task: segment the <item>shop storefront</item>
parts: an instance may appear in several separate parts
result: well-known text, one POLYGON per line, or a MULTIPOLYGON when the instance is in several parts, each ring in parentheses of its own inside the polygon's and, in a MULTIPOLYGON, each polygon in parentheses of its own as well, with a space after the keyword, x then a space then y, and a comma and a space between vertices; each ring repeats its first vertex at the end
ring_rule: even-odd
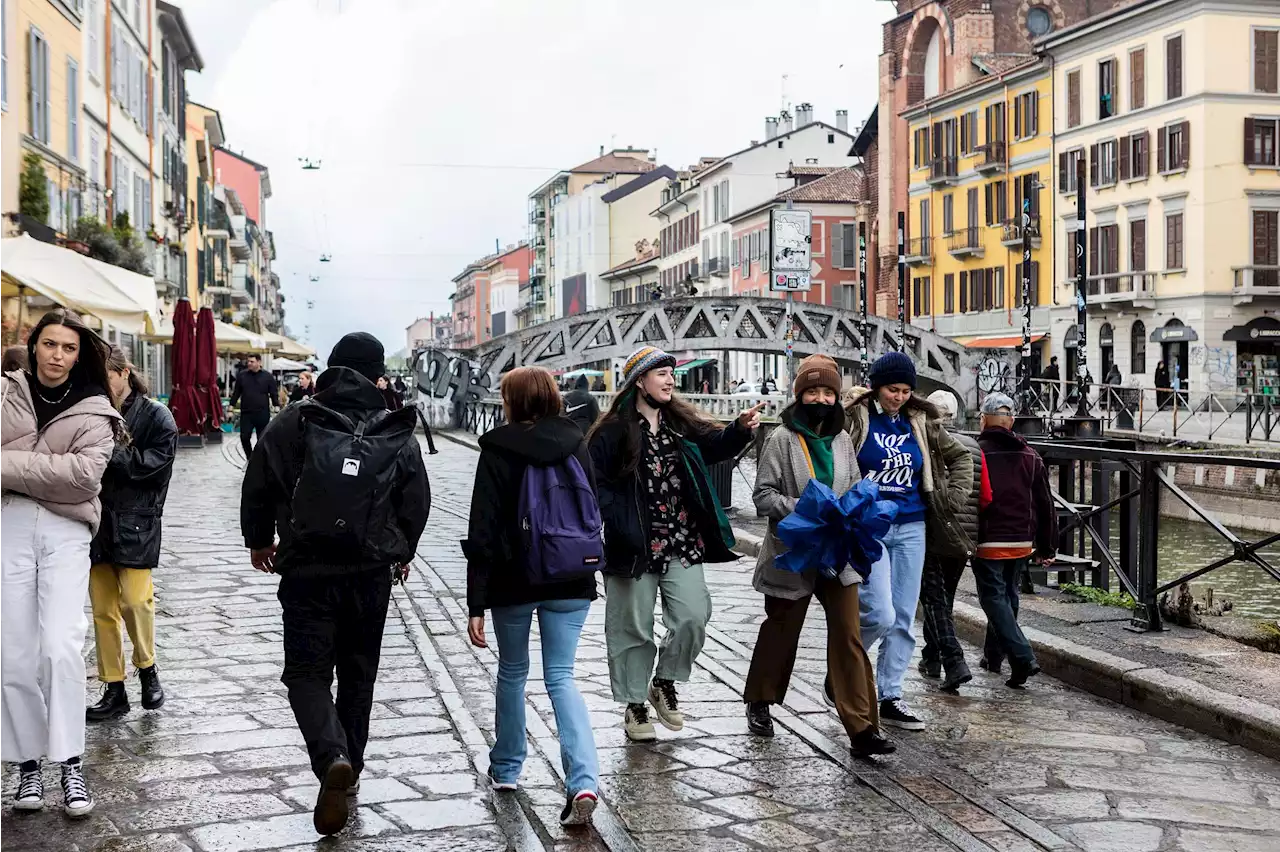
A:
POLYGON ((1280 396, 1280 320, 1270 316, 1262 316, 1228 330, 1223 337, 1225 342, 1236 344, 1236 388, 1239 393, 1257 395, 1274 403, 1280 396))

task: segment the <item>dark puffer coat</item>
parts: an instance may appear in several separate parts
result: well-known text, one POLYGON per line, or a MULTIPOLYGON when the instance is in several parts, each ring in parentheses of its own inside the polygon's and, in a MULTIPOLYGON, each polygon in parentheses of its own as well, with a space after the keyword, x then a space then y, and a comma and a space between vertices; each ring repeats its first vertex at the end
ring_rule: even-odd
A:
POLYGON ((974 475, 970 498, 956 510, 956 519, 962 529, 972 543, 976 544, 978 539, 981 492, 981 472, 983 464, 982 450, 975 439, 967 435, 956 433, 951 434, 969 453, 973 460, 974 475))

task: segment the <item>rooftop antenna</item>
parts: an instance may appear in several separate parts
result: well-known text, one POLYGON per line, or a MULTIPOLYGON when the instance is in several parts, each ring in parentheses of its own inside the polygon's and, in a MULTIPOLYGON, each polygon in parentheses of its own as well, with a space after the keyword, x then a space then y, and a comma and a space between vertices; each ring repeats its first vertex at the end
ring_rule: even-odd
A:
POLYGON ((298 158, 303 170, 319 170, 321 166, 321 161, 317 160, 313 161, 309 158, 298 158))

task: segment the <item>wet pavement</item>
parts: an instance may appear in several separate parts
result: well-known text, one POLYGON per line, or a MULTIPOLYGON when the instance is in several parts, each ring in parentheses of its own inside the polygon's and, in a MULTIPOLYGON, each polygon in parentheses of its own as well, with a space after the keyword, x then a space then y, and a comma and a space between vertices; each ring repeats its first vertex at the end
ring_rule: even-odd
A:
MULTIPOLYGON (((158 658, 169 702, 158 712, 140 710, 135 677, 128 684, 136 707, 123 720, 90 728, 86 764, 99 804, 92 818, 73 824, 55 810, 56 774, 48 774, 49 811, 17 817, 6 804, 0 824, 3 848, 36 852, 236 852, 316 849, 367 852, 522 849, 724 852, 788 848, 1001 852, 1079 849, 1094 852, 1269 852, 1280 849, 1280 764, 1042 678, 1020 692, 984 673, 957 696, 943 695, 911 670, 905 696, 931 723, 924 733, 894 732, 899 754, 876 764, 851 761, 839 722, 820 700, 825 654, 821 609, 811 612, 785 707, 777 709, 778 737, 764 741, 747 735, 740 695, 763 609, 747 561, 707 569, 715 607, 707 645, 691 682, 680 689, 687 725, 679 734, 660 729, 657 744, 627 745, 609 689, 602 628, 603 601, 593 605, 579 652, 579 681, 592 715, 601 762, 603 803, 592 830, 563 830, 556 821, 564 798, 554 720, 534 653, 528 719, 530 749, 519 793, 492 795, 482 781, 493 730, 494 651, 474 649, 465 640, 465 567, 457 542, 464 534, 476 453, 443 440, 428 461, 436 504, 408 587, 396 590, 388 619, 365 777, 353 823, 336 841, 316 842, 309 813, 317 789, 279 679, 282 655, 276 579, 253 572, 238 537, 238 445, 181 452, 166 514, 164 564, 156 571, 158 658)), ((15 773, 7 766, 3 794, 11 796, 15 773)))

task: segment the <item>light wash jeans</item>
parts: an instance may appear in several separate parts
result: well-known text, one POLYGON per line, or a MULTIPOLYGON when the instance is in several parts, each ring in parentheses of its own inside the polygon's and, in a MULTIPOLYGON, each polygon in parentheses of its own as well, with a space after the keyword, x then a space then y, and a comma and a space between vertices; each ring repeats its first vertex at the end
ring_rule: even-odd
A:
POLYGON ((884 539, 881 559, 875 563, 860 593, 861 628, 864 646, 869 651, 880 640, 876 677, 879 700, 902 697, 902 682, 911 660, 915 645, 912 627, 920 595, 926 544, 926 526, 924 521, 892 525, 884 539))
POLYGON ((496 697, 496 740, 490 752, 491 773, 498 782, 517 783, 527 752, 525 687, 530 666, 529 639, 533 613, 537 612, 540 629, 544 679, 555 716, 567 789, 570 795, 586 790, 598 793, 598 760, 588 711, 574 681, 574 664, 578 642, 591 603, 585 599, 565 599, 492 609, 493 632, 498 644, 499 658, 496 697))

